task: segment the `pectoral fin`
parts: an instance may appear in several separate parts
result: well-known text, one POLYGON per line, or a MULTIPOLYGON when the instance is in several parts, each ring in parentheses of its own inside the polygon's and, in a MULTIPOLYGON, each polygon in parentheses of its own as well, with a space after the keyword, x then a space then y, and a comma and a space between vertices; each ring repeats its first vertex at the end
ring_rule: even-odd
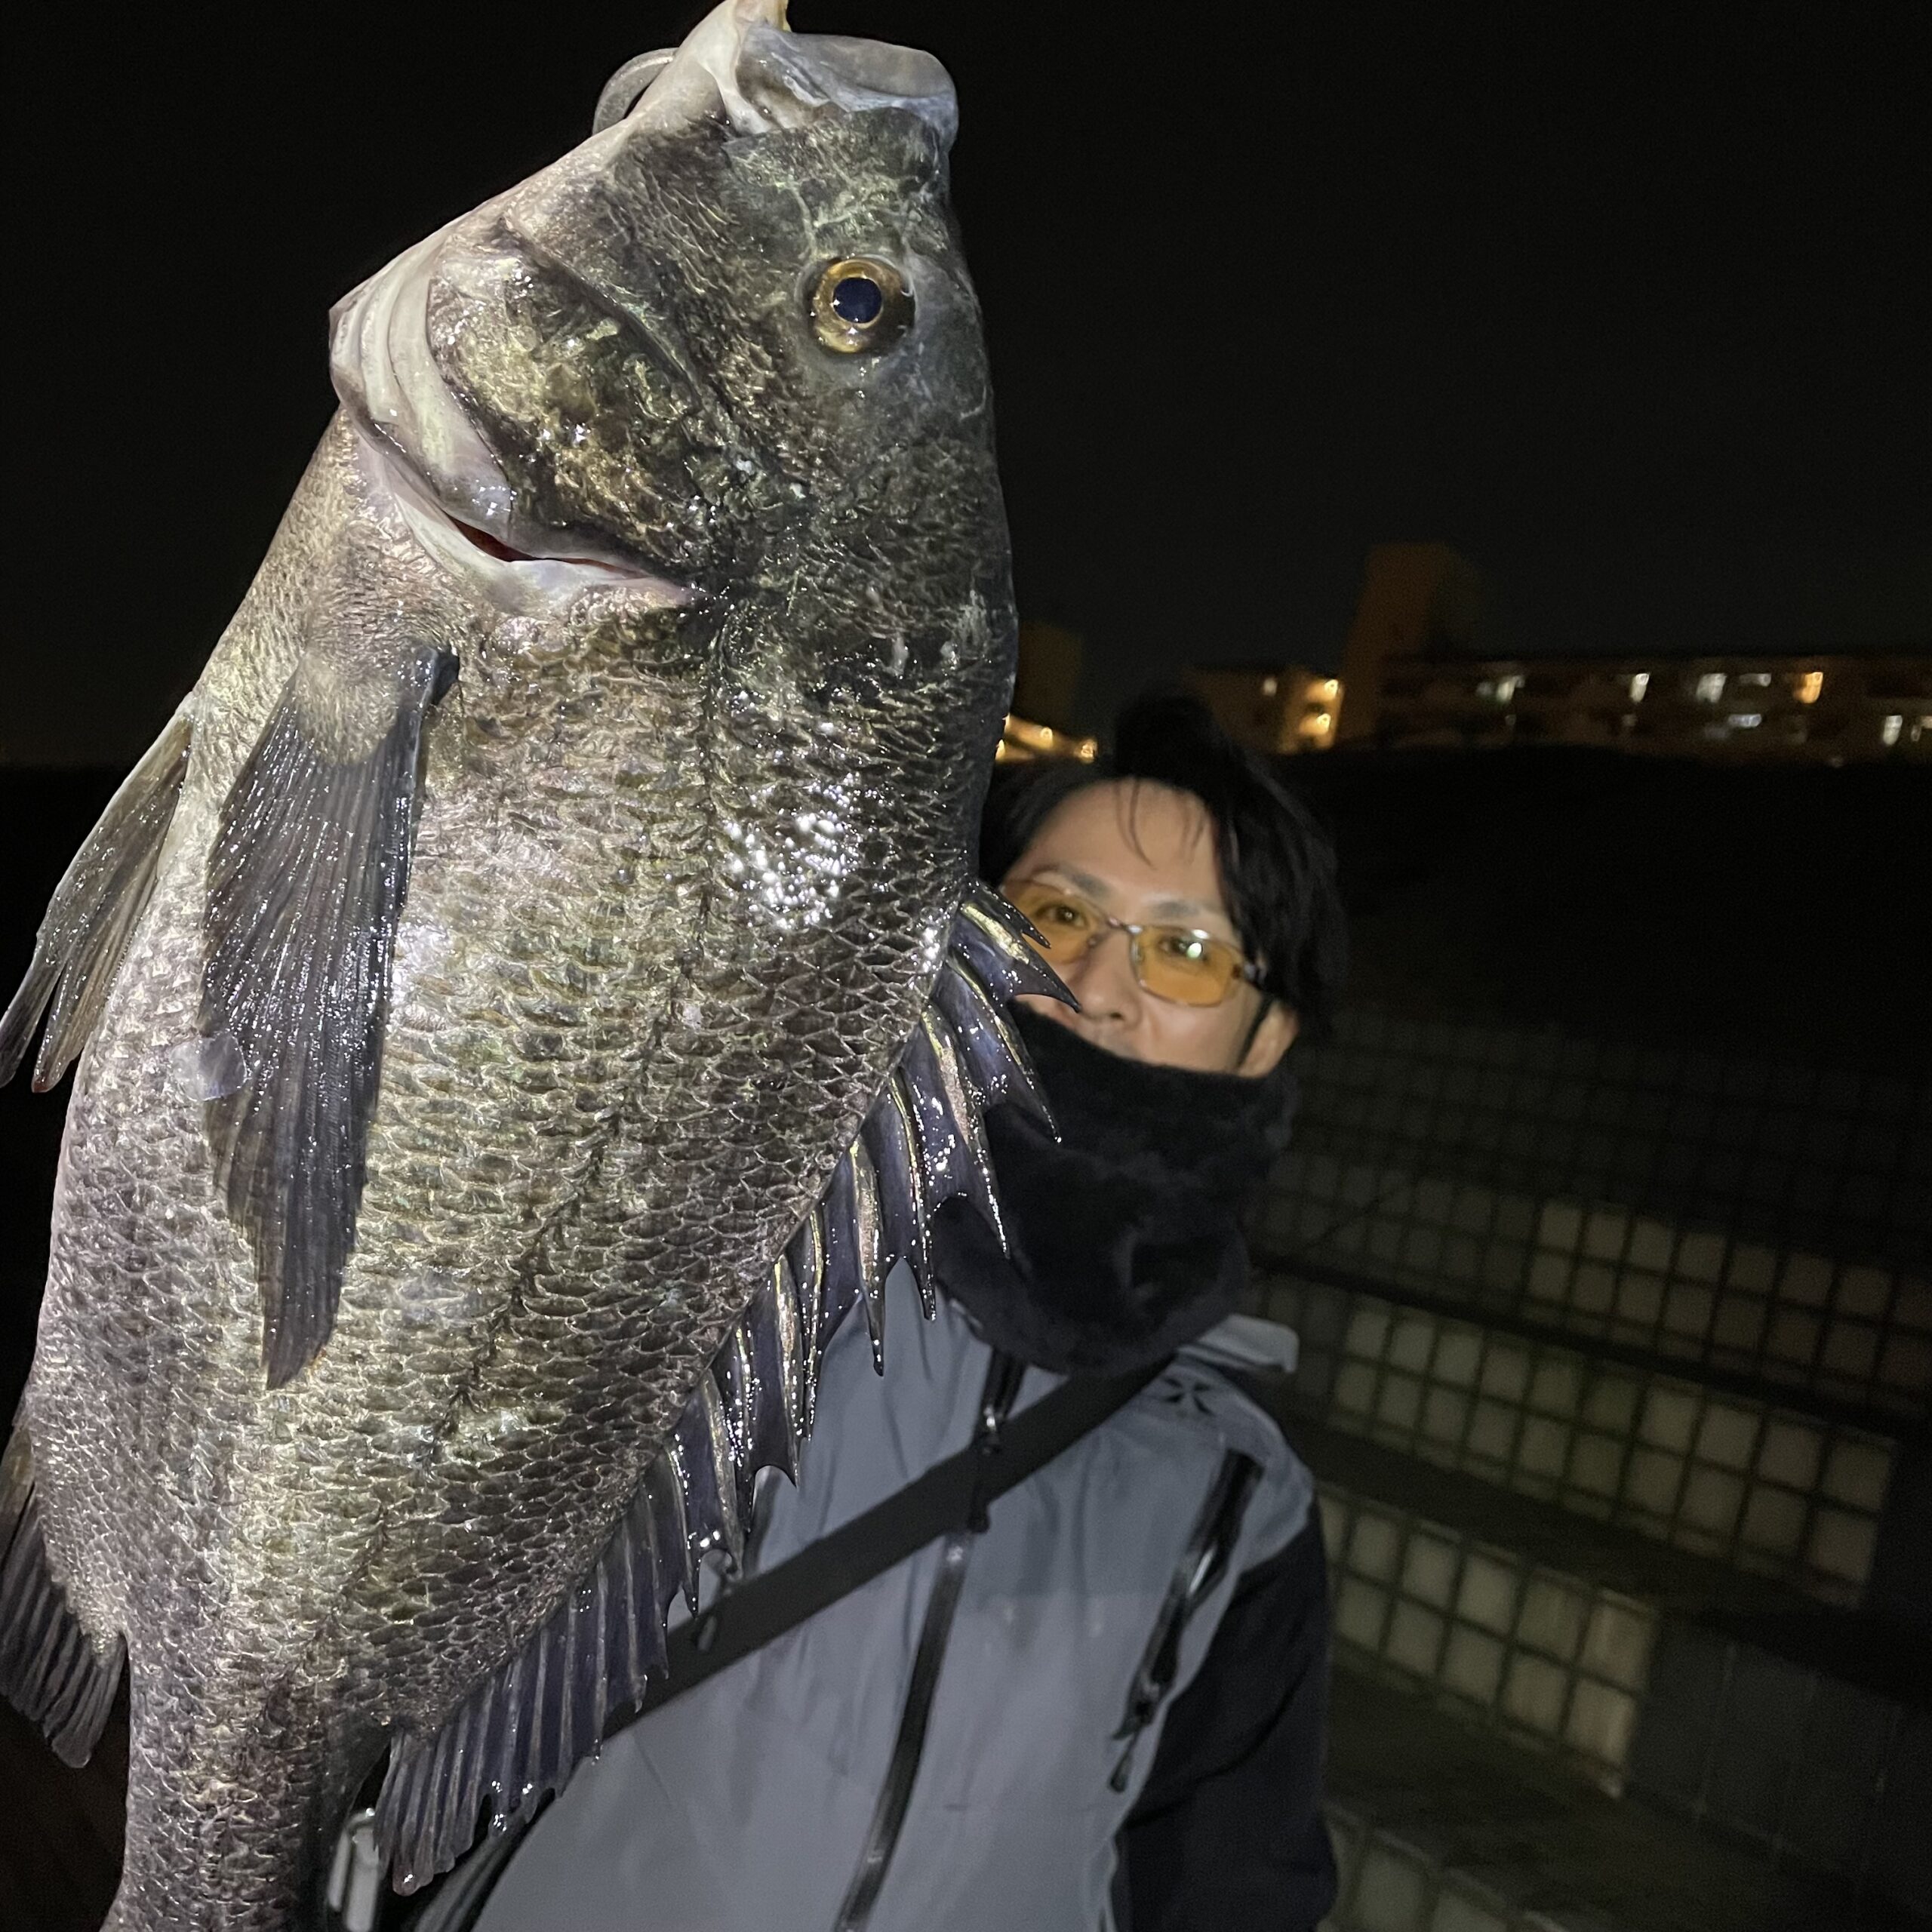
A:
POLYGON ((394 939, 407 895, 423 722, 454 663, 445 654, 423 645, 350 685, 319 685, 311 666, 298 667, 225 803, 208 866, 200 1030, 210 1041, 229 1041, 242 1072, 239 1086, 207 1103, 206 1127, 230 1214, 251 1242, 264 1307, 263 1359, 270 1387, 287 1382, 312 1358, 331 1333, 363 1187, 365 1135, 377 1093, 394 939))

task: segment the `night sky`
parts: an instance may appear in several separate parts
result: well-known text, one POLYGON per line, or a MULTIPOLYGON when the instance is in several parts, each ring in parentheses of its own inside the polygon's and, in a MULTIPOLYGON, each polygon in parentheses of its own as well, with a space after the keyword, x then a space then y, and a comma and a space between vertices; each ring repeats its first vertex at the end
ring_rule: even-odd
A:
MULTIPOLYGON (((1446 538, 1484 571, 1497 649, 1727 651, 1932 647, 1927 185, 1917 8, 1500 11, 1203 6, 1149 26, 1118 7, 796 0, 794 25, 923 43, 952 68, 963 101, 956 194, 989 319, 1022 610, 1086 635, 1089 722, 1126 691, 1191 661, 1336 661, 1367 545, 1383 538, 1446 538)), ((238 600, 330 409, 324 328, 331 301, 398 249, 580 140, 604 77, 629 54, 677 39, 697 6, 161 11, 105 29, 87 9, 64 9, 16 72, 10 450, 16 505, 1 756, 15 762, 126 762, 152 737, 238 600)))

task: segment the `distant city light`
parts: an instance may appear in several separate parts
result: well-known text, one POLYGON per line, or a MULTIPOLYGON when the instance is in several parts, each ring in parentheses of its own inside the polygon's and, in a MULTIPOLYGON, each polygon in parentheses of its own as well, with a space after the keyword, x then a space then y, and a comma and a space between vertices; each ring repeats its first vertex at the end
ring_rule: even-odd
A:
POLYGON ((1629 681, 1629 696, 1632 703, 1641 703, 1644 697, 1651 680, 1651 674, 1646 670, 1632 674, 1629 681))
POLYGON ((1881 743, 1888 747, 1896 745, 1899 741, 1903 728, 1904 720, 1902 714, 1892 714, 1884 716, 1881 724, 1880 735, 1881 743))
POLYGON ((1822 691, 1825 676, 1822 670, 1813 669, 1801 674, 1796 683, 1795 695, 1798 702, 1806 704, 1816 703, 1822 691))
POLYGON ((1009 713, 995 755, 996 762, 1008 762, 1042 758, 1069 758, 1091 763, 1097 755, 1097 741, 1091 737, 1078 736, 1009 713))
POLYGON ((1711 672, 1700 675, 1696 681, 1695 691, 1697 699, 1704 703, 1714 703, 1721 700, 1726 686, 1726 677, 1722 672, 1711 672))
POLYGON ((1332 700, 1340 694, 1340 685, 1338 678, 1331 678, 1322 681, 1317 688, 1319 697, 1327 700, 1332 700))
POLYGON ((1759 726, 1762 721, 1762 715, 1758 713, 1732 714, 1729 721, 1733 726, 1742 728, 1752 728, 1759 726))
POLYGON ((1272 675, 1263 678, 1261 686, 1263 696, 1271 698, 1276 695, 1278 687, 1278 679, 1272 675))

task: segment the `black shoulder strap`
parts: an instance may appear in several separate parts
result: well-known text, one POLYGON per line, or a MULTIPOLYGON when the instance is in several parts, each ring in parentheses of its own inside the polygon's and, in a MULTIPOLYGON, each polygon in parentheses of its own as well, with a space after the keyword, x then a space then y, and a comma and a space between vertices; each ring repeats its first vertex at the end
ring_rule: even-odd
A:
POLYGON ((1072 1378, 992 1432, 981 1431, 973 1444, 783 1563, 724 1593, 715 1604, 669 1635, 668 1673, 654 1681, 635 1713, 641 1717, 768 1644, 955 1529, 983 1527, 983 1510, 1114 1414, 1166 1367, 1165 1360, 1112 1378, 1072 1378))
MULTIPOLYGON (((1109 1378, 1074 1377, 1008 1420, 983 1416, 973 1444, 783 1562, 736 1586, 668 1637, 669 1672, 653 1680, 644 1700, 605 1734, 612 1735, 787 1632, 953 1530, 984 1528, 986 1509, 1115 1414, 1168 1366, 1167 1359, 1109 1378)), ((458 1932, 474 1924, 521 1834, 536 1815, 512 1817, 406 1914, 409 1932, 458 1932)))

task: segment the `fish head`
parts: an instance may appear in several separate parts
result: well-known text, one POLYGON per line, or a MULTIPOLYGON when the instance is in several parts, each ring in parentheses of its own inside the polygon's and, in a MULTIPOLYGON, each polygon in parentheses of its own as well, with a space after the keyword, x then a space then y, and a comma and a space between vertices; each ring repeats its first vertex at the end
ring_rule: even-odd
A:
POLYGON ((406 479, 419 519, 426 512, 439 555, 500 612, 608 630, 614 611, 678 609, 686 622, 638 626, 639 652, 730 687, 730 699, 789 731, 867 734, 886 715, 928 720, 927 779, 959 769, 961 821, 968 817, 1011 682, 1014 641, 1008 546, 993 449, 990 390, 979 313, 948 199, 948 155, 957 118, 951 82, 931 55, 879 44, 785 31, 782 0, 729 0, 699 26, 629 113, 540 174, 420 245, 337 306, 333 374, 351 417, 406 479))

